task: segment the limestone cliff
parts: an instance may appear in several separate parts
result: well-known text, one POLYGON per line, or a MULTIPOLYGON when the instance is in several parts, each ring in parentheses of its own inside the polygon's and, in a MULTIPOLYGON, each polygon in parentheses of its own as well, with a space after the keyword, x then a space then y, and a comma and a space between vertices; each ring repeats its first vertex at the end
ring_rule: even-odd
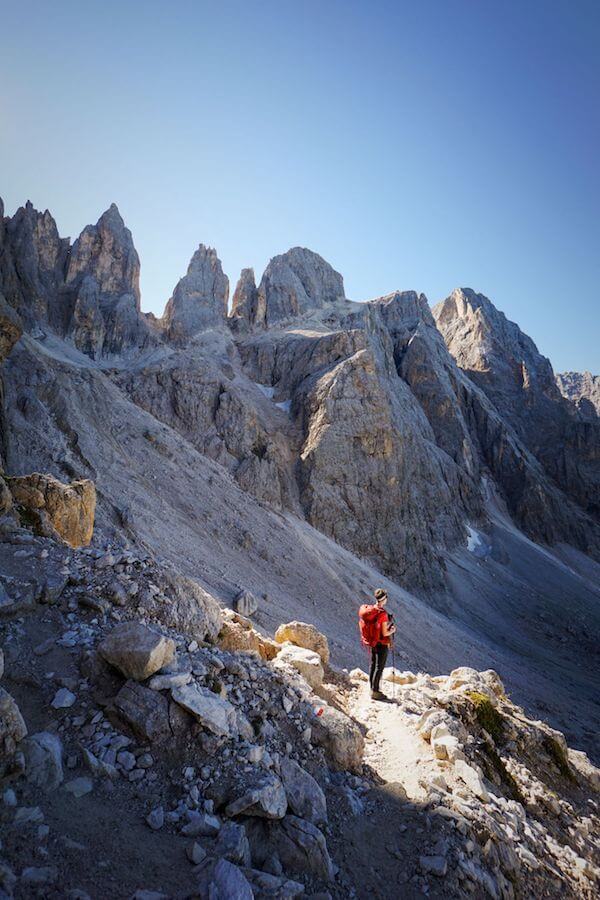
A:
POLYGON ((176 343, 180 344, 206 328, 220 327, 225 323, 229 290, 229 282, 223 271, 215 250, 201 244, 191 260, 186 274, 178 283, 172 296, 166 306, 162 322, 168 339, 176 343))

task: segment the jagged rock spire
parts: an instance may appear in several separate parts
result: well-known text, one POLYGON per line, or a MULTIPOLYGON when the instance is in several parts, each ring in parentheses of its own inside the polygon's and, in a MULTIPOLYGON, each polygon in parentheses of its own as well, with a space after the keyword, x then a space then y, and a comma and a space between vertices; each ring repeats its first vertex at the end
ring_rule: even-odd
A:
POLYGON ((168 339, 177 343, 182 343, 197 333, 205 329, 219 327, 225 323, 229 290, 229 280, 223 272, 221 263, 214 249, 201 244, 193 256, 188 267, 187 273, 178 283, 172 296, 166 306, 162 322, 168 339))
POLYGON ((116 204, 112 203, 95 224, 86 226, 73 246, 66 275, 66 284, 76 286, 87 276, 93 277, 96 282, 99 294, 105 297, 119 297, 127 293, 134 297, 136 309, 140 310, 140 296, 139 283, 140 263, 130 230, 126 227, 116 204))
POLYGON ((231 314, 229 319, 229 323, 234 330, 246 330, 256 319, 256 313, 258 302, 258 291, 256 285, 254 272, 253 268, 243 268, 241 273, 233 295, 231 314))

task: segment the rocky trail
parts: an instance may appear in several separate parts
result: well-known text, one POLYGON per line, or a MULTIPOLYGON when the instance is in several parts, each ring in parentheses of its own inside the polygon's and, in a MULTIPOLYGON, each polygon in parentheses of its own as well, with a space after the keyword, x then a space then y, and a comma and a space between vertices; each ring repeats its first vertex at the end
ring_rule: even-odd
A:
MULTIPOLYGON (((600 775, 583 754, 568 750, 561 734, 531 720, 508 700, 497 674, 463 668, 443 677, 386 669, 384 684, 390 703, 371 702, 364 672, 333 666, 326 637, 311 626, 293 622, 276 630, 276 641, 260 634, 242 614, 218 608, 209 596, 197 592, 193 609, 185 604, 193 585, 151 560, 114 546, 94 551, 67 551, 52 538, 36 538, 23 528, 0 541, 2 571, 15 571, 20 560, 29 559, 29 589, 3 606, 0 737, 3 749, 0 885, 8 897, 132 898, 139 900, 212 896, 208 885, 217 885, 219 897, 452 897, 464 894, 502 898, 541 896, 593 897, 600 858, 597 836, 600 775), (123 591, 114 590, 115 573, 123 591)), ((255 615, 256 598, 243 594, 237 605, 255 615)))

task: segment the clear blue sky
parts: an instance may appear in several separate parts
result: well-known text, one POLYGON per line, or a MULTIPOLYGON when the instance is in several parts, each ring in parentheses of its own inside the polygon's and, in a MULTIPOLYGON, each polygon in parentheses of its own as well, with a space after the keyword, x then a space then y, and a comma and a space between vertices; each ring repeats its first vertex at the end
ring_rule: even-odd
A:
POLYGON ((130 228, 141 258, 142 308, 160 313, 199 241, 216 247, 233 286, 243 266, 254 266, 258 278, 270 257, 296 244, 316 249, 344 275, 348 297, 364 300, 398 288, 423 290, 433 304, 460 285, 484 292, 534 339, 556 368, 600 370, 600 3, 589 0, 435 0, 354 3, 350 0, 231 2, 11 2, 0 0, 0 192, 9 215, 28 198, 40 209, 50 208, 62 234, 73 237, 115 200, 130 228))

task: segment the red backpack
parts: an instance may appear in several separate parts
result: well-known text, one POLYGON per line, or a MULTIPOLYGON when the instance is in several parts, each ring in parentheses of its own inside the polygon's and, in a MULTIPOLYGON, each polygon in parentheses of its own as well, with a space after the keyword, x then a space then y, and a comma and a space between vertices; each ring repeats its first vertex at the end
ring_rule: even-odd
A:
POLYGON ((374 647, 381 639, 381 617, 382 610, 375 605, 363 604, 359 609, 359 628, 362 642, 365 646, 374 647))

